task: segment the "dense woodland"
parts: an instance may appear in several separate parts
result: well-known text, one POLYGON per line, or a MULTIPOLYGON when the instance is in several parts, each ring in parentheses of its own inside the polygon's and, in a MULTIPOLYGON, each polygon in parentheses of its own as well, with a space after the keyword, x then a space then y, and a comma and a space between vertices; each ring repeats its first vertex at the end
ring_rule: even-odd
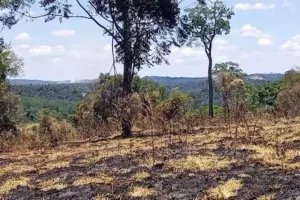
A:
MULTIPOLYGON (((24 110, 24 120, 30 122, 37 122, 39 110, 45 109, 49 109, 51 113, 59 119, 68 119, 74 115, 76 110, 76 106, 88 95, 94 91, 96 86, 95 81, 91 81, 82 83, 61 83, 51 82, 19 80, 17 81, 10 81, 11 84, 10 89, 16 94, 20 95, 22 102, 22 106, 24 110)), ((181 91, 191 96, 193 100, 193 109, 197 109, 203 106, 208 106, 207 85, 207 78, 183 78, 161 77, 152 77, 148 76, 143 78, 157 83, 164 88, 167 94, 175 90, 181 91)), ((281 74, 251 74, 246 77, 245 81, 259 89, 265 87, 273 82, 279 81, 284 76, 281 74), (251 77, 257 78, 252 80, 251 77), (258 79, 259 76, 262 79, 258 79)), ((222 99, 217 89, 215 91, 215 96, 214 101, 216 105, 222 106, 222 99)))

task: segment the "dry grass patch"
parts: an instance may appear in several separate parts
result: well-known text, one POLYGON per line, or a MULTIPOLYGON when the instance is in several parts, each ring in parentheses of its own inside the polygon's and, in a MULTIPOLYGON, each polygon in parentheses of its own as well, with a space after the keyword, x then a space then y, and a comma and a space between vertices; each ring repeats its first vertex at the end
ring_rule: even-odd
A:
POLYGON ((236 160, 228 158, 216 156, 217 155, 210 155, 208 156, 188 156, 188 157, 175 160, 171 160, 169 164, 172 167, 176 169, 191 170, 197 171, 201 171, 216 170, 228 167, 232 164, 236 162, 236 160))
POLYGON ((68 187, 68 185, 64 183, 59 179, 61 178, 54 178, 49 180, 48 180, 40 184, 40 186, 43 191, 56 190, 60 190, 64 189, 68 187))
POLYGON ((157 194, 157 193, 154 189, 150 189, 145 187, 134 187, 129 193, 128 195, 132 197, 147 197, 157 194))
POLYGON ((170 177, 174 178, 178 175, 177 174, 171 173, 163 173, 159 175, 159 177, 164 178, 172 178, 170 177))
POLYGON ((103 195, 100 194, 98 195, 97 196, 92 199, 94 200, 109 200, 109 198, 108 198, 103 195))
POLYGON ((148 172, 142 171, 143 172, 139 172, 134 175, 133 178, 140 180, 146 179, 146 178, 150 177, 150 174, 148 172))
POLYGON ((275 200, 276 193, 273 193, 269 194, 263 195, 257 198, 256 200, 275 200))
POLYGON ((14 164, 12 163, 10 164, 0 168, 0 176, 2 176, 8 173, 11 173, 19 175, 23 173, 29 172, 35 170, 35 168, 31 166, 27 165, 14 164))
POLYGON ((251 150, 255 152, 251 157, 265 166, 270 167, 276 169, 282 169, 280 168, 289 169, 299 169, 300 167, 300 162, 292 163, 290 163, 290 160, 293 160, 295 157, 300 156, 300 150, 289 150, 281 152, 278 152, 279 156, 277 155, 276 148, 275 148, 271 146, 248 145, 239 145, 236 149, 243 150, 251 150))
POLYGON ((70 162, 66 161, 62 161, 58 162, 54 162, 48 163, 44 166, 42 167, 50 171, 51 170, 62 168, 65 168, 70 167, 70 162))
POLYGON ((75 186, 87 185, 92 184, 109 184, 113 182, 114 178, 109 176, 105 174, 99 174, 99 175, 94 177, 90 176, 86 176, 80 177, 72 184, 75 186))
POLYGON ((77 163, 73 165, 77 166, 84 166, 91 165, 96 163, 102 159, 106 157, 104 153, 99 153, 101 154, 87 155, 83 158, 76 162, 77 163))
POLYGON ((240 180, 232 179, 230 179, 224 183, 214 188, 209 189, 207 192, 206 198, 204 199, 208 199, 221 200, 228 199, 231 197, 232 197, 236 196, 238 191, 243 185, 240 180))
POLYGON ((11 190, 15 189, 20 186, 29 186, 29 181, 31 180, 27 177, 18 177, 20 178, 15 178, 7 180, 1 185, 0 186, 0 195, 4 195, 9 193, 11 190))

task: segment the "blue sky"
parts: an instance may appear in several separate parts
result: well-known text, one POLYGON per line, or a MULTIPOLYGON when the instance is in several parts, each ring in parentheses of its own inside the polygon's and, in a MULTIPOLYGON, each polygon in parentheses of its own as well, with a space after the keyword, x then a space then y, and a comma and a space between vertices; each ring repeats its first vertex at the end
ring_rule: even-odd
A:
MULTIPOLYGON (((65 20, 61 23, 57 20, 47 23, 42 19, 31 21, 22 20, 10 30, 5 29, 0 35, 10 42, 18 55, 24 58, 23 78, 30 79, 53 80, 73 80, 97 78, 100 72, 106 73, 110 70, 112 62, 109 37, 103 36, 103 31, 91 21, 82 19, 65 20)), ((232 29, 230 35, 217 37, 214 44, 213 58, 215 62, 233 61, 239 63, 241 68, 247 73, 284 72, 300 64, 300 24, 299 19, 300 1, 296 0, 225 0, 226 5, 234 7, 235 15, 231 22, 232 29)), ((201 47, 195 48, 181 47, 183 48, 172 48, 172 53, 168 58, 171 65, 156 66, 150 69, 146 67, 139 72, 140 76, 152 75, 161 76, 173 76, 198 77, 207 75, 207 59, 201 47)), ((193 6, 194 0, 185 0, 181 7, 193 6)), ((38 14, 43 11, 35 6, 32 10, 33 14, 38 14)), ((117 70, 121 73, 123 68, 118 64, 117 70)), ((75 7, 74 13, 78 12, 83 13, 75 7)))

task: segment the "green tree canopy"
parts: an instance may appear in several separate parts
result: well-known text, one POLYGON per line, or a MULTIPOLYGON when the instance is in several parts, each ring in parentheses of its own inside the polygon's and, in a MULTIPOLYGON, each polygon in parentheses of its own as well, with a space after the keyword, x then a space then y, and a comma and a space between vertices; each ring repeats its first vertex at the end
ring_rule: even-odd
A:
MULTIPOLYGON (((122 88, 124 96, 132 94, 132 81, 135 74, 145 65, 150 66, 157 65, 167 61, 164 57, 170 53, 170 48, 174 40, 169 38, 170 34, 177 25, 177 18, 180 12, 177 0, 101 0, 93 0, 87 1, 85 5, 78 0, 72 2, 63 0, 41 0, 41 5, 46 11, 46 21, 52 20, 57 17, 61 20, 64 18, 80 18, 92 20, 99 27, 104 31, 104 33, 112 38, 112 53, 117 55, 113 56, 116 61, 123 64, 123 77, 122 88), (75 4, 80 7, 85 15, 77 14, 73 14, 72 7, 75 4)), ((131 136, 131 131, 129 126, 124 122, 122 136, 131 136)))
POLYGON ((213 70, 213 74, 216 74, 220 72, 228 72, 232 73, 237 76, 237 77, 242 78, 246 76, 246 72, 245 74, 242 69, 239 68, 239 64, 237 63, 235 63, 230 61, 228 62, 217 64, 216 64, 213 70))
POLYGON ((201 0, 198 0, 197 5, 193 8, 186 9, 186 14, 182 18, 182 28, 179 32, 179 41, 187 41, 188 46, 200 46, 204 47, 205 52, 208 58, 209 63, 208 68, 209 107, 209 113, 210 117, 213 117, 213 86, 212 73, 213 63, 212 56, 213 42, 216 36, 224 34, 229 34, 230 30, 230 20, 234 14, 232 8, 228 8, 223 2, 219 0, 209 1, 207 3, 201 0))
POLYGON ((5 131, 11 131, 16 132, 16 123, 19 119, 20 115, 20 109, 19 105, 20 101, 18 96, 15 95, 8 91, 7 76, 17 76, 23 64, 22 60, 16 56, 14 52, 13 52, 8 45, 4 45, 0 47, 0 132, 5 131))

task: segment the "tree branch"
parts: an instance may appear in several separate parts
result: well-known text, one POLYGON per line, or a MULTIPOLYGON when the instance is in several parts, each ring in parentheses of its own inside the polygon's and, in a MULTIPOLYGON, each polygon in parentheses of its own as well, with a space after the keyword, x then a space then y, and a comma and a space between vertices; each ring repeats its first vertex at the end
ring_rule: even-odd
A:
MULTIPOLYGON (((121 32, 122 32, 120 27, 116 22, 113 12, 111 3, 110 2, 109 0, 109 7, 110 13, 112 20, 113 25, 115 26, 120 36, 121 35, 122 35, 121 32)), ((123 36, 120 37, 124 38, 123 37, 123 36)))
POLYGON ((76 1, 78 4, 86 13, 90 18, 92 20, 100 27, 106 31, 110 36, 114 38, 114 40, 119 44, 117 45, 121 45, 121 44, 115 36, 111 31, 96 20, 88 11, 79 1, 80 0, 76 0, 76 1))
MULTIPOLYGON (((36 16, 31 16, 29 13, 29 15, 25 13, 23 13, 19 11, 16 10, 14 11, 22 15, 23 16, 34 19, 42 18, 47 16, 51 14, 50 12, 42 15, 36 16)), ((80 18, 87 19, 91 19, 90 17, 79 15, 70 15, 72 16, 68 16, 68 18, 80 18)), ((53 16, 58 17, 66 17, 63 15, 56 14, 53 16)))
MULTIPOLYGON (((96 13, 98 14, 105 20, 110 23, 112 23, 112 21, 110 20, 101 13, 99 12, 96 13)), ((89 3, 95 10, 96 11, 97 10, 95 6, 89 1, 89 3)))

